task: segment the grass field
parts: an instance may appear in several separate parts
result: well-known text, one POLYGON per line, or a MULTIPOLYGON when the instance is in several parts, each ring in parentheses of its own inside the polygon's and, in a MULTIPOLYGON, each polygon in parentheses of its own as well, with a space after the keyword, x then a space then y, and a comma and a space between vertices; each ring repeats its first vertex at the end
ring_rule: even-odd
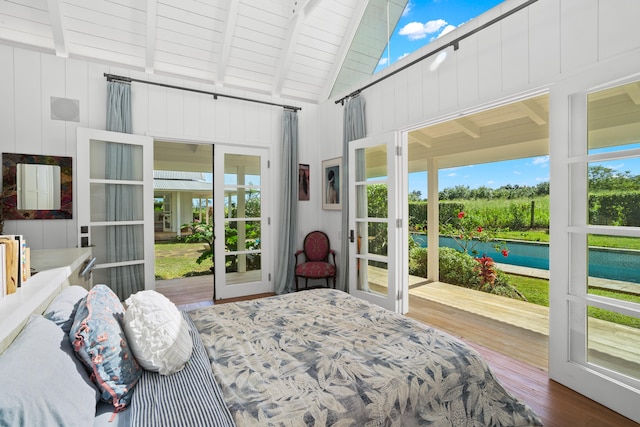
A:
POLYGON ((157 242, 155 245, 155 278, 161 280, 171 279, 206 274, 210 274, 211 263, 197 264, 195 261, 204 249, 203 243, 186 243, 164 242, 157 242))

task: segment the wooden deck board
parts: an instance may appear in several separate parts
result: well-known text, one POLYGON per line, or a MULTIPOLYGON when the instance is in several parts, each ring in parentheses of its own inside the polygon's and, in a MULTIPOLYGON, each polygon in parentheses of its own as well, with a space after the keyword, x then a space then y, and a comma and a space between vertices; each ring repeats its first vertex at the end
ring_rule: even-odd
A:
POLYGON ((492 318, 514 326, 542 334, 547 335, 549 330, 548 313, 548 308, 530 303, 461 287, 438 282, 433 282, 409 289, 410 294, 455 307, 459 309, 479 315, 492 318))

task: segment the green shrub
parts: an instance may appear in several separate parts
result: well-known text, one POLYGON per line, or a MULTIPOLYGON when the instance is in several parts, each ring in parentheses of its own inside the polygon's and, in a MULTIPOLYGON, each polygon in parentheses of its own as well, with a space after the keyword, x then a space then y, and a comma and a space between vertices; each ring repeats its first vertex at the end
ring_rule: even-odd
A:
POLYGON ((428 249, 417 246, 418 245, 414 243, 412 248, 410 244, 409 255, 409 275, 427 278, 427 255, 428 249))
MULTIPOLYGON (((439 247, 439 281, 450 284, 478 290, 507 297, 526 301, 526 297, 510 284, 509 276, 496 268, 496 279, 492 285, 488 283, 484 285, 481 284, 481 278, 477 271, 478 262, 471 256, 452 248, 439 247)), ((427 248, 422 248, 415 246, 409 250, 409 274, 413 276, 423 277, 427 278, 427 248)))
POLYGON ((439 250, 439 281, 474 289, 478 289, 480 285, 480 276, 473 270, 477 264, 471 256, 467 254, 451 248, 441 247, 439 250))

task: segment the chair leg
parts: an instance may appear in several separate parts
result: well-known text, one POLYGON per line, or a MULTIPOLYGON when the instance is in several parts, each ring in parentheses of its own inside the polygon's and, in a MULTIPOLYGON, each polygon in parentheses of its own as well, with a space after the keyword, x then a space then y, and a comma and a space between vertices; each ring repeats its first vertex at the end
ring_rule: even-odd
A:
POLYGON ((295 276, 295 289, 297 293, 299 291, 298 282, 298 276, 295 276))

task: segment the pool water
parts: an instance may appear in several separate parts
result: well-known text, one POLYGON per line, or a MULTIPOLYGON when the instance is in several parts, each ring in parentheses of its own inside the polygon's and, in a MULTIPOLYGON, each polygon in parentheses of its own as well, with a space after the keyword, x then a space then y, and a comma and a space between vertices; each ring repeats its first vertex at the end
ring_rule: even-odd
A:
MULTIPOLYGON (((601 248, 589 247, 589 276, 635 283, 640 283, 640 251, 633 250, 601 248)), ((547 270, 549 269, 549 247, 548 243, 517 241, 509 240, 506 241, 509 252, 508 257, 504 257, 496 250, 491 242, 479 242, 474 249, 481 255, 485 254, 500 263, 547 270)), ((439 241, 440 246, 462 250, 454 238, 440 236, 439 241)), ((411 236, 416 243, 422 247, 427 247, 427 236, 422 233, 412 233, 411 236)))

